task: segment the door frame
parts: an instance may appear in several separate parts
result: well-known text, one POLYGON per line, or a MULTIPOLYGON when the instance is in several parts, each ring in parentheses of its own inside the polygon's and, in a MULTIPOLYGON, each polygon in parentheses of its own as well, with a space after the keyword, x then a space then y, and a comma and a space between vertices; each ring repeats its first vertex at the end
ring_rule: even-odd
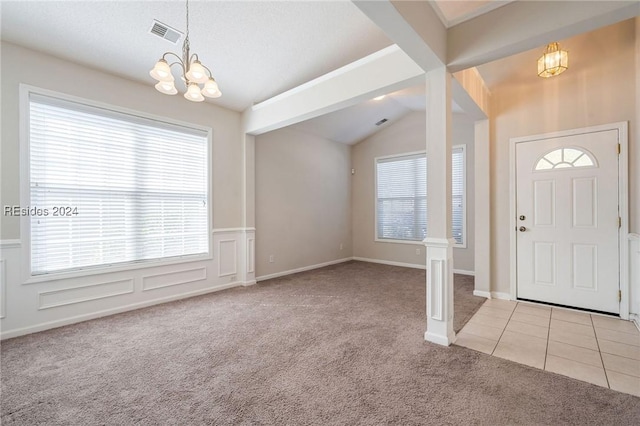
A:
POLYGON ((630 293, 628 251, 629 216, 628 205, 629 189, 628 166, 628 121, 620 122, 588 127, 528 136, 509 138, 509 152, 510 172, 509 176, 510 210, 510 218, 509 222, 510 230, 510 300, 517 300, 517 253, 516 234, 515 230, 517 226, 516 195, 517 191, 516 178, 516 145, 520 143, 542 141, 549 139, 612 130, 618 130, 620 149, 618 173, 619 201, 618 209, 621 220, 621 226, 618 232, 619 256, 619 282, 621 294, 620 307, 620 318, 629 320, 629 307, 630 293))

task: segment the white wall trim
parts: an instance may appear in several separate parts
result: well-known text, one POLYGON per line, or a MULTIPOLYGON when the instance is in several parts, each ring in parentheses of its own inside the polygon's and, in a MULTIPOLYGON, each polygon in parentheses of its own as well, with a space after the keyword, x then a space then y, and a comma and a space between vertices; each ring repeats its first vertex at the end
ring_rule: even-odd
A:
POLYGON ((473 294, 474 296, 483 297, 489 299, 491 299, 491 293, 487 291, 475 290, 474 289, 473 294))
POLYGON ((128 279, 117 280, 93 284, 64 288, 48 291, 42 291, 38 293, 38 310, 43 310, 58 307, 76 304, 133 293, 135 290, 135 285, 133 277, 128 279), (53 296, 68 293, 72 294, 75 291, 81 291, 84 289, 93 289, 97 294, 81 297, 72 297, 66 300, 51 301, 47 302, 46 297, 53 296), (123 288, 118 288, 102 293, 97 293, 97 289, 115 285, 122 283, 127 285, 123 288))
POLYGON ((195 282, 202 281, 207 279, 207 270, 206 265, 202 267, 179 270, 163 273, 149 275, 142 277, 142 292, 153 290, 179 285, 195 282), (166 281, 160 284, 152 285, 148 285, 148 282, 153 280, 155 278, 161 278, 165 279, 169 276, 178 276, 181 274, 188 274, 195 272, 202 272, 202 276, 192 277, 186 279, 182 278, 175 279, 171 281, 166 281))
POLYGON ((226 233, 247 232, 254 231, 257 229, 253 228, 247 228, 240 227, 236 228, 216 228, 212 229, 212 233, 215 234, 222 233, 226 233))
POLYGON ((495 299, 508 300, 515 300, 509 293, 499 292, 491 292, 491 297, 495 299))
POLYGON ((39 324, 33 326, 7 331, 0 333, 0 339, 2 340, 46 330, 59 327, 94 319, 129 311, 182 299, 198 296, 240 286, 243 284, 239 282, 234 282, 213 287, 151 300, 96 312, 71 317, 39 324))
POLYGON ((354 257, 351 259, 358 261, 388 265, 393 266, 405 267, 410 268, 426 270, 426 266, 425 265, 400 262, 369 258, 358 257, 354 257))
POLYGON ((15 248, 19 248, 21 245, 21 239, 2 239, 4 240, 0 240, 0 248, 4 249, 15 248))
POLYGON ((486 291, 474 290, 473 293, 474 296, 484 297, 488 299, 489 299, 513 300, 512 299, 509 293, 497 292, 490 292, 486 291))
POLYGON ((5 259, 0 258, 0 319, 5 318, 6 310, 6 274, 5 259))
POLYGON ((237 243, 235 239, 226 239, 224 240, 218 240, 218 263, 218 277, 224 277, 228 276, 237 275, 237 243), (222 257, 223 250, 222 248, 223 244, 232 244, 234 248, 230 251, 233 255, 233 262, 231 262, 233 269, 223 272, 222 257))
POLYGON ((475 276, 475 272, 473 271, 458 269, 453 269, 453 273, 456 274, 471 276, 475 276))
POLYGON ((630 314, 630 321, 631 321, 635 324, 636 328, 640 331, 640 316, 636 314, 630 314))
POLYGON ((294 269, 271 274, 261 276, 256 278, 257 283, 258 282, 270 279, 284 276, 301 272, 307 271, 345 262, 352 260, 354 258, 349 257, 326 262, 294 269))
POLYGON ((509 182, 510 206, 510 219, 509 223, 510 235, 510 298, 516 301, 517 293, 517 243, 515 230, 517 226, 516 215, 516 148, 518 143, 539 141, 543 140, 611 130, 618 130, 618 142, 622 148, 619 157, 618 177, 619 195, 619 214, 623 222, 618 232, 619 244, 619 271, 620 277, 619 288, 621 292, 620 317, 625 320, 629 320, 630 289, 629 276, 628 245, 626 241, 629 230, 629 213, 628 209, 629 187, 628 164, 628 122, 624 121, 601 125, 513 138, 509 138, 509 182))

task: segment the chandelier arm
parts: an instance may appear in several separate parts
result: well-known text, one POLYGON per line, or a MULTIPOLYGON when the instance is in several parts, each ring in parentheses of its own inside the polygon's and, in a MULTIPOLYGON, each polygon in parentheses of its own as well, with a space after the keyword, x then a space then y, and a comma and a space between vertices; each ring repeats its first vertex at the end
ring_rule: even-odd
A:
POLYGON ((205 65, 201 63, 202 67, 206 69, 209 74, 209 77, 212 78, 213 78, 213 75, 210 69, 205 65))
POLYGON ((183 59, 178 55, 172 52, 167 52, 163 54, 162 59, 166 60, 166 56, 172 56, 174 57, 178 60, 169 64, 169 68, 176 64, 179 65, 182 70, 182 75, 186 74, 186 68, 184 64, 183 59))
POLYGON ((179 60, 181 62, 183 62, 181 57, 176 54, 172 52, 166 52, 162 55, 162 59, 166 61, 166 56, 173 56, 179 60))

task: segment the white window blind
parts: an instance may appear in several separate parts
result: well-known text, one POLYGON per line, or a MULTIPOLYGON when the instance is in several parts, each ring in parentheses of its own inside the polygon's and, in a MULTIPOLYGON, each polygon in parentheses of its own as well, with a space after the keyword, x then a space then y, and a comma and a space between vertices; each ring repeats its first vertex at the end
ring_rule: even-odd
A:
POLYGON ((127 263, 203 254, 209 252, 208 211, 208 132, 32 93, 29 99, 30 208, 37 207, 42 214, 31 216, 31 269, 32 275, 127 263))
POLYGON ((402 240, 422 240, 426 235, 426 158, 424 154, 418 154, 377 160, 377 237, 381 239, 402 240))
MULTIPOLYGON (((426 179, 426 154, 416 154, 380 159, 376 161, 376 183, 377 239, 420 241, 426 237, 427 228, 426 179)), ((454 148, 452 152, 452 233, 457 245, 465 245, 465 154, 464 147, 460 146, 454 148)))
POLYGON ((452 151, 452 237, 456 242, 457 245, 465 245, 465 223, 466 219, 465 208, 465 188, 466 184, 465 175, 466 177, 465 155, 464 148, 460 147, 455 147, 452 151))

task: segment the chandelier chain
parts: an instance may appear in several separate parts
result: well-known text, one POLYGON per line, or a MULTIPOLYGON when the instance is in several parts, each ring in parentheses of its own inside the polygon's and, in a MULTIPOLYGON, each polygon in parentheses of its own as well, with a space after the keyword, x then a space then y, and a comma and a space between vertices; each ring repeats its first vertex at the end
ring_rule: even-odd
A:
POLYGON ((181 73, 180 77, 187 89, 183 96, 189 100, 195 102, 200 102, 204 101, 205 97, 212 98, 219 98, 222 94, 209 68, 201 63, 196 53, 191 54, 190 49, 189 32, 190 16, 189 0, 185 0, 185 15, 186 27, 185 36, 182 47, 182 58, 175 53, 171 52, 165 52, 148 74, 159 82, 154 87, 160 92, 169 95, 174 95, 178 93, 174 83, 175 79, 170 68, 175 65, 181 67, 181 73), (167 57, 175 57, 177 61, 170 63, 167 62, 167 57))
POLYGON ((189 2, 190 1, 186 0, 186 34, 185 39, 183 45, 183 59, 184 63, 183 65, 185 68, 185 73, 188 71, 190 58, 189 57, 190 50, 189 35, 189 2))

